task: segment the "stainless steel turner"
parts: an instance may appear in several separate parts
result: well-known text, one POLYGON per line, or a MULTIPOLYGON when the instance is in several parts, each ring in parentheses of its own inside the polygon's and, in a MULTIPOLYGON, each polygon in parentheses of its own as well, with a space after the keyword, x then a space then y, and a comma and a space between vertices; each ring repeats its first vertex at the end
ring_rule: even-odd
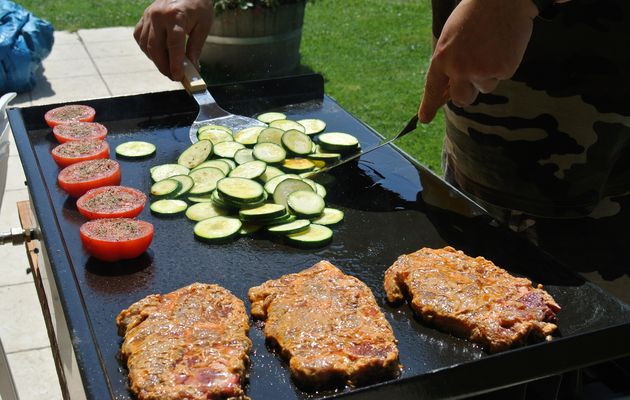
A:
POLYGON ((207 85, 199 73, 190 60, 186 58, 184 62, 184 77, 182 83, 187 92, 193 96, 199 105, 199 112, 189 131, 189 137, 192 143, 197 143, 197 131, 201 126, 208 125, 218 125, 228 127, 235 133, 245 128, 256 126, 265 126, 265 124, 254 118, 231 114, 218 105, 207 89, 207 85))

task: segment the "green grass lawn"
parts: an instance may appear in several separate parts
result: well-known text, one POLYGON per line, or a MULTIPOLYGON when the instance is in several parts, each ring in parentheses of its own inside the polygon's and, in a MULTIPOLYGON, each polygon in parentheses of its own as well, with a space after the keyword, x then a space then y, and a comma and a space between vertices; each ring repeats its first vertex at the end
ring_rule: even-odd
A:
MULTIPOLYGON (((333 97, 346 109, 387 137, 393 136, 417 110, 421 97, 424 78, 430 56, 431 36, 431 21, 430 2, 425 0, 318 0, 307 6, 301 49, 302 65, 325 76, 327 94, 333 97)), ((18 0, 18 2, 39 16, 52 22, 56 30, 69 30, 113 26, 133 26, 150 0, 18 0)), ((417 131, 400 140, 399 146, 433 170, 440 172, 440 152, 444 128, 441 115, 432 125, 419 127, 417 131)))

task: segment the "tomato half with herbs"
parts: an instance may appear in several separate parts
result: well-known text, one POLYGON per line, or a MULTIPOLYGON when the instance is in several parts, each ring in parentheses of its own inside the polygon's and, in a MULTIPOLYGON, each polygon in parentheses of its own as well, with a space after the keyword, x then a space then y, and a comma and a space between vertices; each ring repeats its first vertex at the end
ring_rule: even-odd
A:
POLYGON ((136 258, 145 252, 151 243, 153 238, 154 232, 153 225, 147 222, 129 218, 112 218, 110 219, 98 219, 89 221, 83 224, 80 229, 80 236, 84 247, 86 251, 96 258, 105 261, 115 261, 136 258))
POLYGON ((102 140, 84 140, 80 141, 72 141, 61 144, 55 147, 51 152, 51 154, 55 162, 61 167, 65 167, 78 162, 96 159, 105 159, 109 158, 110 150, 108 143, 102 140))
POLYGON ((118 218, 122 217, 131 218, 138 216, 143 209, 147 200, 147 196, 142 192, 133 188, 122 186, 105 186, 98 188, 89 190, 77 200, 76 204, 80 213, 89 219, 108 218, 118 218))
POLYGON ((63 143, 81 140, 103 140, 106 136, 108 132, 107 128, 103 125, 99 123, 89 122, 72 122, 56 125, 53 129, 53 134, 58 142, 63 143))
POLYGON ((57 125, 72 122, 89 122, 93 121, 96 113, 94 108, 84 105, 67 105, 52 109, 46 112, 44 117, 47 124, 51 127, 55 127, 57 125))
POLYGON ((72 197, 79 197, 88 191, 88 190, 104 186, 118 185, 121 180, 121 175, 119 163, 110 159, 99 159, 95 160, 83 161, 71 165, 63 169, 58 176, 58 185, 72 197))

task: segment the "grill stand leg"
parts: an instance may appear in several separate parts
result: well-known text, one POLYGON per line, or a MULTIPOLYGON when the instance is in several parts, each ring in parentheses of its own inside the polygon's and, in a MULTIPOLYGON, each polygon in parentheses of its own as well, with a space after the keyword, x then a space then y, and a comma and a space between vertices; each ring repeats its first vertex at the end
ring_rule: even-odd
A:
MULTIPOLYGON (((70 397, 62 363, 58 344, 47 298, 38 261, 39 246, 39 241, 33 238, 25 242, 28 260, 32 272, 37 293, 44 319, 54 361, 58 377, 62 395, 64 400, 69 400, 70 397)), ((17 203, 19 219, 23 229, 26 231, 36 230, 31 217, 30 201, 21 201, 17 203)))

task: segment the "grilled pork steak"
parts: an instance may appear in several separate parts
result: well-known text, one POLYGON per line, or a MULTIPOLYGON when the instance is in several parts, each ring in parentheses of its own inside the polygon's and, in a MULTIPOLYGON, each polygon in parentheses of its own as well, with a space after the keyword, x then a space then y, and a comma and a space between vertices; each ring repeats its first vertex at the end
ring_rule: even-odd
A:
POLYGON ((450 247, 439 249, 424 248, 411 254, 401 256, 386 272, 384 283, 388 301, 397 302, 408 296, 412 307, 422 319, 433 324, 439 328, 482 345, 488 352, 498 352, 525 342, 530 335, 551 339, 551 334, 558 328, 554 323, 560 307, 548 293, 542 290, 542 284, 535 288, 529 279, 515 277, 482 257, 472 258, 450 247))
POLYGON ((290 369, 295 382, 305 390, 328 388, 346 384, 357 385, 396 375, 399 370, 398 351, 392 329, 380 310, 370 289, 361 281, 345 274, 327 261, 322 261, 299 273, 282 276, 278 279, 268 281, 249 290, 249 298, 252 304, 252 314, 254 318, 265 319, 265 333, 269 342, 277 346, 288 360, 290 369))
POLYGON ((127 362, 131 390, 140 400, 211 399, 247 399, 242 387, 246 378, 246 369, 249 363, 248 352, 252 346, 247 334, 249 328, 248 317, 243 302, 225 289, 217 285, 195 283, 165 295, 149 295, 120 313, 117 318, 119 334, 125 338, 120 352, 127 362))

